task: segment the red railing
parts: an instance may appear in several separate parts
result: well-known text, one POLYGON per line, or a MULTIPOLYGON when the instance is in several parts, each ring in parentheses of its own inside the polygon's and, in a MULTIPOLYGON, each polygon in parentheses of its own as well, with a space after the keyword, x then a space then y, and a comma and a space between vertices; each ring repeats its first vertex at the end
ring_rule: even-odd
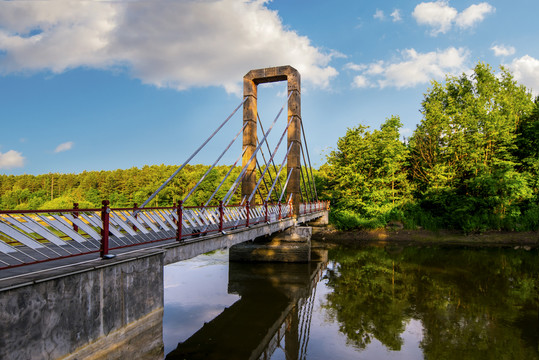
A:
MULTIPOLYGON (((181 202, 170 207, 154 207, 138 208, 136 204, 131 208, 109 208, 109 201, 104 201, 100 209, 80 209, 76 203, 72 209, 24 210, 0 211, 0 270, 10 268, 99 252, 102 258, 112 257, 109 251, 167 240, 183 241, 188 238, 193 238, 266 223, 273 223, 292 216, 292 203, 274 203, 235 205, 225 205, 221 202, 216 206, 184 206, 181 202)), ((300 215, 318 212, 330 208, 327 202, 300 203, 300 215)))

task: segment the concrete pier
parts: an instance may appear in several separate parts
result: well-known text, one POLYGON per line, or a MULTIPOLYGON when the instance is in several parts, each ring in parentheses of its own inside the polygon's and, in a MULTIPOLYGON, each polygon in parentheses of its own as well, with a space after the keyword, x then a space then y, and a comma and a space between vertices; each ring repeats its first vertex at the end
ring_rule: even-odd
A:
POLYGON ((297 226, 289 228, 282 232, 266 237, 261 237, 256 239, 252 242, 243 243, 230 247, 229 256, 230 261, 251 262, 309 262, 311 259, 311 245, 312 227, 297 226))
MULTIPOLYGON (((74 269, 70 272, 60 274, 51 274, 38 280, 30 286, 17 287, 0 293, 0 358, 4 360, 15 359, 56 359, 82 351, 85 346, 100 341, 106 337, 130 326, 135 328, 140 319, 153 313, 157 318, 163 309, 163 251, 154 251, 134 259, 103 262, 100 266, 74 269)), ((147 351, 151 353, 162 351, 162 336, 160 340, 152 341, 154 348, 147 351)), ((137 335, 144 331, 135 330, 132 334, 137 335)))

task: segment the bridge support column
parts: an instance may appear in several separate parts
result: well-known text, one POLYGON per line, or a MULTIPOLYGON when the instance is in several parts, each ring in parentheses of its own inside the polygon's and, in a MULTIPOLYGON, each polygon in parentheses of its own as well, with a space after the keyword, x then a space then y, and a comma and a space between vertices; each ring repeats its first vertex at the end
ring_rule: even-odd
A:
POLYGON ((311 259, 311 245, 312 227, 298 227, 290 228, 273 236, 257 238, 252 242, 238 244, 231 247, 229 253, 229 260, 243 262, 289 262, 294 263, 309 262, 311 259))
MULTIPOLYGON (((289 98, 288 103, 288 113, 287 124, 289 120, 288 139, 287 149, 292 145, 287 161, 287 168, 288 174, 292 171, 287 188, 287 193, 292 194, 293 212, 295 218, 299 215, 300 193, 300 175, 301 165, 300 161, 301 147, 301 84, 299 71, 290 66, 282 66, 262 69, 252 70, 243 77, 245 103, 243 121, 246 126, 243 133, 243 147, 247 149, 243 156, 243 167, 247 164, 257 146, 257 84, 281 81, 287 81, 287 86, 289 98)), ((256 157, 248 166, 242 182, 242 197, 251 195, 255 188, 256 180, 255 172, 256 168, 256 157)), ((254 204, 254 195, 252 201, 254 204)))

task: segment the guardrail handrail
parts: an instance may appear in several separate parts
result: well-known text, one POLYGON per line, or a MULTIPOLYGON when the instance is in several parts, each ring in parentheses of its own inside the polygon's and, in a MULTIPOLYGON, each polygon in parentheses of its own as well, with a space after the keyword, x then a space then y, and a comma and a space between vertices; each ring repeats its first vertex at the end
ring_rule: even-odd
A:
MULTIPOLYGON (((223 233, 232 230, 264 223, 273 223, 291 217, 293 209, 292 204, 279 202, 275 203, 226 205, 221 201, 217 206, 184 206, 181 201, 171 206, 141 208, 137 206, 131 207, 110 207, 108 201, 103 201, 103 208, 79 208, 77 203, 70 209, 12 210, 0 210, 0 270, 26 265, 99 252, 101 257, 108 257, 110 251, 139 245, 168 240, 184 241, 188 238, 196 238, 210 234, 223 233)), ((329 209, 329 203, 324 202, 300 203, 300 216, 329 209)))

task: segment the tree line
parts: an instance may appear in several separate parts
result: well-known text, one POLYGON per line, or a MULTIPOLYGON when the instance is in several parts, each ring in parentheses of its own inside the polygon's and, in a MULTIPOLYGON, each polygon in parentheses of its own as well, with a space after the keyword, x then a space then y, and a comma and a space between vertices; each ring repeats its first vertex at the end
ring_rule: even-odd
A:
MULTIPOLYGON (((38 175, 0 175, 0 210, 66 209, 73 208, 73 203, 78 203, 79 208, 100 208, 103 200, 109 200, 112 207, 132 207, 136 204, 140 205, 145 201, 177 170, 178 166, 164 164, 107 171, 86 171, 79 174, 67 174, 53 173, 38 175)), ((216 166, 208 172, 210 166, 200 165, 186 165, 178 175, 150 202, 147 206, 170 206, 184 199, 204 175, 204 179, 186 201, 184 206, 198 206, 208 201, 213 196, 209 206, 216 206, 234 184, 241 171, 241 166, 230 167, 226 165, 216 166), (217 192, 213 194, 225 177, 230 171, 229 175, 217 192)), ((275 177, 276 171, 270 166, 255 197, 256 203, 261 203, 266 197, 275 177)), ((269 201, 276 202, 286 180, 286 170, 280 173, 280 183, 276 184, 269 201)), ((241 182, 231 197, 229 204, 240 204, 241 182)), ((260 171, 265 171, 263 165, 260 171)))
MULTIPOLYGON (((400 221, 408 228, 458 229, 470 232, 491 229, 518 230, 537 230, 539 226, 539 98, 533 99, 531 93, 515 81, 511 73, 502 66, 498 75, 488 64, 478 63, 470 75, 447 76, 444 83, 433 81, 421 104, 422 118, 410 138, 402 139, 400 133, 402 126, 399 116, 391 116, 377 129, 371 131, 363 125, 348 129, 345 135, 338 140, 336 149, 327 156, 327 163, 314 170, 319 199, 331 201, 333 209, 329 219, 340 229, 383 227, 391 221, 400 221)), ((0 175, 0 210, 72 208, 74 201, 82 208, 97 208, 105 198, 115 207, 130 207, 144 202, 178 167, 167 165, 154 165, 122 170, 85 172, 78 174, 0 175)), ((150 205, 155 206, 170 206, 184 198, 209 167, 205 165, 187 165, 169 185, 163 189, 150 205)), ((188 200, 186 205, 199 205, 207 200, 231 168, 223 165, 210 170, 204 181, 188 200)), ((241 167, 235 167, 211 203, 215 205, 222 199, 241 171, 241 167)), ((255 200, 260 203, 267 193, 263 183, 255 200)), ((269 188, 275 175, 273 169, 266 174, 266 183, 269 188)), ((239 190, 230 203, 240 203, 239 190)), ((303 199, 309 199, 312 195, 303 189, 303 199)), ((286 170, 280 176, 282 185, 286 180, 286 170)))
POLYGON ((318 185, 324 198, 331 199, 334 207, 331 218, 338 228, 379 227, 396 220, 411 228, 420 226, 431 229, 460 229, 468 232, 492 229, 515 230, 535 230, 539 228, 539 97, 534 100, 531 93, 524 86, 517 84, 510 72, 502 66, 498 74, 487 64, 477 63, 471 75, 447 76, 444 83, 433 81, 421 104, 422 119, 411 136, 402 140, 399 133, 402 124, 398 116, 389 117, 378 129, 371 131, 363 125, 348 129, 345 135, 338 140, 337 147, 327 157, 327 162, 318 171, 318 185))

